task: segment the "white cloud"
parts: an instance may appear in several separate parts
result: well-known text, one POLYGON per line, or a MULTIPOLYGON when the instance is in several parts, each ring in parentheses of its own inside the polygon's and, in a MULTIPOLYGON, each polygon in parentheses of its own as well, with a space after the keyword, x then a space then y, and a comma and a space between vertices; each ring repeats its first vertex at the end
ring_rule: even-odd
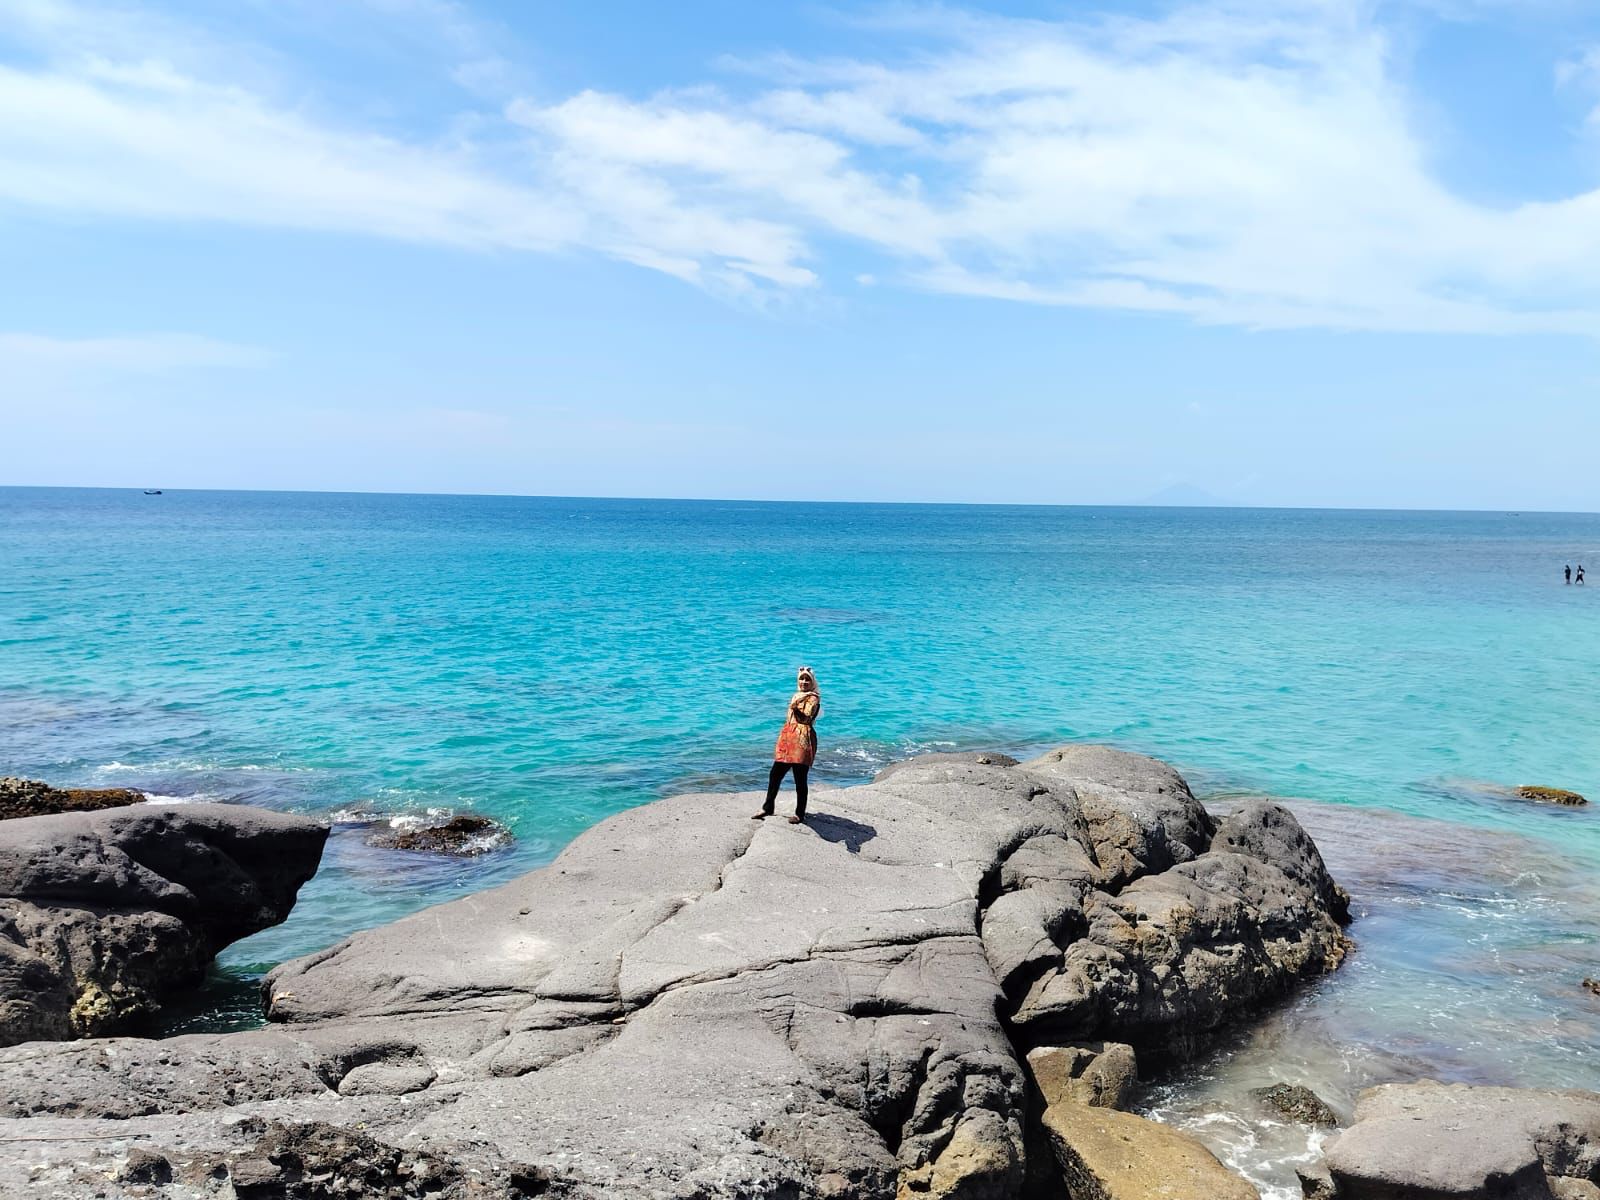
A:
POLYGON ((406 144, 380 136, 332 130, 239 89, 177 75, 158 63, 129 63, 111 72, 91 62, 73 74, 0 67, 0 201, 58 212, 214 221, 347 232, 471 246, 549 249, 569 242, 580 224, 574 215, 529 188, 487 173, 458 152, 406 144))
MULTIPOLYGON (((226 51, 153 22, 133 23, 109 40, 81 6, 58 0, 24 0, 24 22, 38 62, 0 68, 0 203, 49 211, 325 230, 469 247, 541 251, 586 248, 727 293, 769 295, 826 285, 833 242, 853 243, 849 272, 935 291, 1029 303, 1145 311, 1250 327, 1600 333, 1600 191, 1503 210, 1469 203, 1438 180, 1383 31, 1361 0, 1213 0, 1152 17, 1051 22, 998 20, 944 8, 887 10, 869 30, 885 48, 873 57, 811 62, 790 57, 740 65, 738 91, 695 86, 641 98, 588 90, 557 100, 525 97, 461 123, 447 144, 383 136, 225 74, 226 51)), ((515 75, 461 6, 444 0, 365 0, 370 7, 436 28, 459 72, 492 89, 515 75)))

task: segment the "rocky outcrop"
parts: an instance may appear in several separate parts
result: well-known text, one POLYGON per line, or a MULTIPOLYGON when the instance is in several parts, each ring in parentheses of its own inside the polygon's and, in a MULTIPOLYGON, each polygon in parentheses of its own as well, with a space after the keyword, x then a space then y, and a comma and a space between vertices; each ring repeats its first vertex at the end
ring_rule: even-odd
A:
POLYGON ((0 781, 0 820, 76 811, 93 811, 142 803, 146 798, 143 793, 130 789, 59 789, 42 782, 15 777, 2 777, 0 781))
POLYGON ((1589 802, 1583 795, 1564 789, 1535 785, 1521 785, 1514 790, 1520 798, 1542 803, 1553 804, 1572 807, 1585 805, 1589 802))
POLYGON ((1429 1083, 1383 1085, 1361 1093, 1353 1123, 1327 1151, 1327 1165, 1338 1200, 1545 1200, 1600 1196, 1600 1094, 1580 1091, 1555 1091, 1429 1083))
POLYGON ((1033 1164, 1028 1195, 1044 1198, 1066 1194, 1066 1200, 1260 1200, 1255 1188, 1229 1170, 1196 1139, 1178 1129, 1120 1110, 1138 1082, 1133 1048, 1120 1042, 1066 1047, 1037 1047, 1026 1056, 1042 1108, 1040 1133, 1029 1146, 1032 1153, 1052 1156, 1058 1171, 1048 1179, 1033 1164))
POLYGON ((1297 1123, 1318 1126, 1336 1126, 1339 1122, 1337 1113, 1315 1093, 1303 1085, 1290 1085, 1280 1083, 1256 1090, 1251 1094, 1266 1107, 1282 1117, 1297 1123))
POLYGON ((542 1194, 565 1197, 956 1197, 995 1200, 1019 1194, 1025 1169, 1029 1090, 1019 1050, 1048 1041, 1126 1041, 1159 1051, 1337 964, 1346 941, 1324 898, 1332 888, 1304 857, 1273 864, 1293 821, 1281 810, 1241 815, 1229 845, 1213 846, 1214 824, 1171 768, 1137 756, 1075 747, 1023 766, 915 760, 870 785, 825 792, 805 826, 747 821, 753 796, 684 795, 627 811, 584 833, 550 866, 494 890, 427 910, 277 969, 266 982, 270 1027, 242 1034, 21 1047, 0 1052, 0 1186, 27 1178, 65 1190, 90 1177, 103 1189, 130 1142, 164 1159, 178 1181, 243 1176, 249 1188, 283 1187, 296 1166, 259 1148, 266 1121, 283 1125, 283 1144, 316 1143, 360 1130, 363 1159, 390 1164, 401 1195, 424 1158, 442 1196, 542 1194), (121 1142, 104 1151, 94 1138, 113 1130, 121 1142))
POLYGON ((1260 1200, 1258 1189, 1223 1166, 1196 1138, 1175 1128, 1129 1113, 1069 1102, 1049 1105, 1042 1117, 1058 1159, 1069 1200, 1260 1200))
POLYGON ((1138 1083, 1137 1061, 1132 1047, 1122 1043, 1104 1042, 1078 1046, 1041 1046, 1028 1051, 1027 1063, 1039 1090, 1048 1103, 1070 1101, 1095 1107, 1124 1108, 1138 1083))
POLYGON ((310 820, 235 805, 141 805, 94 812, 72 812, 0 822, 0 1044, 110 1033, 157 1011, 164 997, 200 981, 214 953, 233 941, 285 919, 300 887, 316 871, 327 829, 310 820))
POLYGON ((473 857, 507 845, 511 840, 510 831, 492 819, 474 814, 459 814, 439 824, 411 828, 393 829, 375 834, 368 838, 368 844, 382 848, 467 857, 473 857))
POLYGON ((1079 799, 1079 825, 1062 835, 1044 834, 1021 847, 1002 871, 1001 894, 985 913, 984 935, 995 969, 1016 1001, 1010 1018, 1031 1041, 1089 1041, 1114 1035, 1146 1053, 1182 1055, 1241 1009, 1282 994, 1296 978, 1336 968, 1348 947, 1339 925, 1348 919, 1348 899, 1330 877, 1313 844, 1283 806, 1260 801, 1245 805, 1217 826, 1174 770, 1156 761, 1102 747, 1067 747, 1023 765, 1022 771, 1070 788, 1079 799))

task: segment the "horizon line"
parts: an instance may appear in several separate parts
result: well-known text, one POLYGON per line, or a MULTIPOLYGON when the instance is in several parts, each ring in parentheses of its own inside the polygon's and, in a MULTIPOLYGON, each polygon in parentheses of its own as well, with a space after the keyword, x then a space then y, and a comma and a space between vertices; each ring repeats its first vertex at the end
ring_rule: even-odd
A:
MULTIPOLYGON (((873 506, 961 508, 1053 508, 1285 512, 1338 512, 1531 515, 1550 516, 1600 516, 1596 511, 1498 507, 1475 508, 1428 508, 1373 505, 1252 504, 1239 502, 1168 504, 1147 502, 872 500, 682 496, 544 494, 530 493, 422 491, 389 491, 374 489, 227 487, 160 487, 161 494, 194 493, 325 496, 363 496, 409 498, 540 500, 721 504, 873 506)), ((144 492, 149 490, 136 485, 0 484, 0 491, 77 491, 144 492)))

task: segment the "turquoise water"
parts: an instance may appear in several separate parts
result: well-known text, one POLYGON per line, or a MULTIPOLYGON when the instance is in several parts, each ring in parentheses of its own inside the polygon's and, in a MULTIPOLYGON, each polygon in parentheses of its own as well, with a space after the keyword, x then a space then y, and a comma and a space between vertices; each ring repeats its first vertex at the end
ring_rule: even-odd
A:
MULTIPOLYGON (((1484 785, 1540 782, 1600 795, 1595 665, 1600 664, 1600 589, 1563 586, 1564 561, 1600 568, 1600 517, 1588 515, 836 505, 344 495, 0 489, 0 769, 66 784, 131 785, 168 795, 237 799, 343 819, 326 864, 289 923, 229 950, 223 963, 234 980, 363 926, 533 867, 604 815, 679 789, 756 787, 799 662, 815 665, 825 700, 818 774, 844 784, 914 751, 968 745, 1026 750, 1070 739, 1105 740, 1171 758, 1203 792, 1261 792, 1443 819, 1462 832, 1458 853, 1494 857, 1525 846, 1578 880, 1600 865, 1600 812, 1554 812, 1507 800, 1484 785), (463 864, 367 850, 352 817, 434 809, 486 811, 515 829, 514 848, 463 864)), ((1581 888, 1545 906, 1519 903, 1512 877, 1496 892, 1514 921, 1426 912, 1410 921, 1373 912, 1367 962, 1419 963, 1374 994, 1388 1028, 1469 1000, 1529 1016, 1526 1070, 1564 1083, 1595 1069, 1572 1052, 1600 1046, 1586 993, 1573 992, 1571 1036, 1553 1051, 1525 978, 1483 969, 1482 960, 1547 946, 1563 972, 1594 960, 1593 913, 1581 888), (1472 971, 1455 966, 1451 938, 1476 937, 1472 971)), ((1491 1069, 1504 1047, 1444 1057, 1455 1074, 1491 1069)), ((1397 859, 1372 892, 1410 886, 1397 859)))

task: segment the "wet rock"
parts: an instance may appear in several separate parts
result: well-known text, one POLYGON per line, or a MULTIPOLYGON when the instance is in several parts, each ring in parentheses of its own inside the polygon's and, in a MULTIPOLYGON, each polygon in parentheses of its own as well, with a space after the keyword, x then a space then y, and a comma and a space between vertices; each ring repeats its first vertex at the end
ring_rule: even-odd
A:
POLYGON ((1070 1102, 1048 1106, 1042 1119, 1051 1139, 1070 1200, 1259 1200, 1258 1190, 1230 1171, 1195 1138, 1179 1130, 1133 1114, 1070 1102))
POLYGON ((239 805, 142 805, 95 812, 70 812, 0 822, 0 1044, 103 1034, 123 1028, 158 1011, 163 998, 202 981, 207 963, 223 946, 286 918, 300 886, 316 871, 327 830, 316 822, 239 805))
POLYGON ((57 789, 43 782, 14 777, 0 778, 0 820, 76 811, 93 811, 144 803, 146 798, 143 793, 130 789, 57 789))
MULTIPOLYGON (((74 1129, 147 1138, 173 1161, 245 1163, 246 1187, 283 1187, 289 1167, 259 1146, 249 1123, 281 1118, 288 1101, 298 1122, 355 1131, 387 1147, 426 1147, 464 1181, 526 1170, 530 1185, 573 1200, 635 1200, 662 1195, 1011 1200, 1024 1184, 1029 1086, 1010 1031, 1086 1030, 1064 1042, 1179 1039, 1331 965, 1342 937, 1312 878, 1236 849, 1210 850, 1211 825, 1174 771, 1149 759, 1078 749, 1050 760, 1045 771, 964 761, 912 762, 875 784, 819 794, 806 826, 746 821, 755 796, 686 795, 627 810, 583 834, 551 865, 501 887, 421 912, 278 968, 267 980, 268 1029, 152 1042, 134 1039, 0 1050, 0 1192, 24 1179, 64 1189, 112 1174, 74 1129), (1083 991, 1072 1000, 1045 1013, 1036 993, 1045 980, 1069 979, 1083 991), (7 1139, 25 1129, 50 1166, 35 1178, 7 1139)), ((1115 1063, 1130 1051, 1101 1047, 1102 1062, 1066 1076, 1111 1098, 1126 1089, 1115 1063)), ((1103 1144, 1175 1145, 1182 1135, 1130 1116, 1103 1144)), ((1181 1178, 1212 1179, 1217 1163, 1183 1141, 1181 1178)), ((1240 830, 1255 852, 1270 856, 1294 841, 1240 830)), ((1230 1175, 1210 1200, 1253 1194, 1230 1175)), ((347 1154, 367 1163, 379 1152, 354 1143, 347 1154)))
POLYGON ((1586 977, 1581 981, 1581 986, 1592 994, 1600 995, 1600 981, 1592 977, 1586 977))
POLYGON ((1309 1125, 1336 1126, 1340 1120, 1331 1107, 1307 1087, 1280 1083, 1256 1090, 1252 1094, 1264 1104, 1289 1120, 1309 1125))
POLYGON ((1441 1084, 1432 1081, 1370 1088, 1359 1096, 1354 1123, 1328 1148, 1327 1164, 1341 1200, 1434 1200, 1439 1197, 1459 1197, 1463 1200, 1544 1200, 1600 1178, 1600 1094, 1578 1091, 1557 1091, 1441 1084))
POLYGON ((1578 793, 1563 789, 1533 785, 1522 785, 1515 789, 1518 796, 1535 802, 1568 806, 1579 806, 1588 804, 1587 799, 1578 793))
POLYGON ((1132 1047, 1122 1043, 1103 1042, 1079 1046, 1039 1047, 1028 1052, 1027 1059, 1030 1070, 1046 1103, 1074 1102, 1096 1107, 1124 1108, 1138 1082, 1137 1063, 1132 1047))
POLYGON ((446 854, 470 857, 501 847, 511 840, 510 830, 489 818, 473 814, 460 814, 439 825, 374 834, 367 843, 382 848, 446 854))

